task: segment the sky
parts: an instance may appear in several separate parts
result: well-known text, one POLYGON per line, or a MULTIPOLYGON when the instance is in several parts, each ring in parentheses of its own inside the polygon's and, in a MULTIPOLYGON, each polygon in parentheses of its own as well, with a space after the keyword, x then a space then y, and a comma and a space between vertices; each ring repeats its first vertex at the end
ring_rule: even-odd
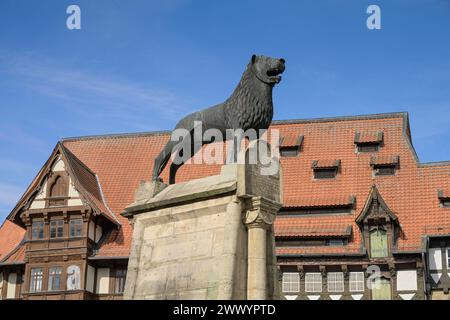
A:
POLYGON ((274 89, 275 119, 295 119, 406 111, 410 114, 413 142, 421 162, 450 160, 450 0, 444 0, 315 0, 278 1, 256 0, 239 1, 183 0, 0 0, 0 222, 10 212, 28 185, 45 162, 60 138, 77 136, 172 129, 180 117, 190 112, 224 101, 232 92, 253 53, 285 58, 286 68, 282 82, 274 89), (81 8, 81 30, 70 30, 66 27, 67 7, 73 3, 81 8), (381 30, 369 30, 366 25, 367 6, 377 4, 381 10, 381 30))

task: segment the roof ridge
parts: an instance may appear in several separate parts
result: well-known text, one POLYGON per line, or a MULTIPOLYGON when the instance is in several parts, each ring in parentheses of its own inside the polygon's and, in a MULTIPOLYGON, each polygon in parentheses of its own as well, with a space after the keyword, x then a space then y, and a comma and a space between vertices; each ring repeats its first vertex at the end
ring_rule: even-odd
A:
MULTIPOLYGON (((308 123, 325 122, 340 121, 363 120, 379 119, 392 118, 404 118, 408 116, 408 112, 403 112, 380 113, 372 114, 368 114, 349 116, 324 117, 305 119, 272 120, 272 124, 276 125, 283 124, 308 123)), ((169 130, 159 130, 157 131, 148 131, 140 132, 107 134, 95 135, 91 135, 76 137, 71 137, 61 138, 60 141, 62 143, 74 141, 88 140, 103 139, 126 138, 130 138, 146 136, 163 135, 169 134, 172 132, 169 130)))
POLYGON ((94 135, 90 135, 77 137, 73 137, 61 138, 60 141, 63 145, 66 141, 67 142, 86 140, 106 139, 123 138, 130 138, 146 136, 164 135, 169 134, 172 132, 168 130, 160 130, 158 131, 146 131, 142 132, 122 133, 110 134, 94 135))
POLYGON ((287 124, 306 123, 329 122, 341 121, 362 120, 370 120, 392 118, 404 118, 408 116, 408 112, 404 111, 404 112, 379 113, 373 114, 368 114, 345 116, 327 117, 323 117, 307 119, 298 119, 280 120, 276 120, 272 121, 272 124, 287 124))

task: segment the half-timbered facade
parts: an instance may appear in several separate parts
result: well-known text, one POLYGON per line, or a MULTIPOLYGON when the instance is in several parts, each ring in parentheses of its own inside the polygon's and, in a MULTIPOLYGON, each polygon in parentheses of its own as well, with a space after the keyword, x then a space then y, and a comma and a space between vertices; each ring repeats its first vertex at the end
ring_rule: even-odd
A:
MULTIPOLYGON (((275 222, 276 248, 279 270, 280 297, 284 299, 330 299, 334 300, 385 299, 449 299, 450 285, 450 162, 420 164, 413 147, 407 113, 389 114, 305 120, 275 121, 271 128, 280 131, 280 153, 283 170, 283 206, 275 222)), ((0 228, 0 299, 121 299, 126 276, 127 261, 131 244, 132 225, 121 214, 126 206, 133 202, 134 193, 141 181, 150 181, 154 158, 169 138, 169 132, 98 136, 63 139, 58 143, 48 160, 0 228)), ((177 176, 179 182, 220 173, 220 165, 203 165, 192 164, 181 167, 177 176)), ((168 174, 166 169, 161 176, 167 182, 168 174)))

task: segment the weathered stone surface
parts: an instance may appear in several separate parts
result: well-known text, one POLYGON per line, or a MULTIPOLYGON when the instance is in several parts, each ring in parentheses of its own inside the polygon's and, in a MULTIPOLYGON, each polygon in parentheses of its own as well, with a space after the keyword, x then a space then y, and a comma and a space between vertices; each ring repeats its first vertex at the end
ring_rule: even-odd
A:
MULTIPOLYGON (((220 175, 168 186, 152 198, 135 204, 127 208, 125 214, 133 219, 134 231, 125 291, 125 299, 257 299, 273 298, 274 294, 273 281, 274 274, 273 218, 280 205, 260 195, 248 194, 238 194, 238 190, 250 190, 244 186, 248 180, 245 172, 249 166, 233 164, 224 166, 220 175)), ((279 193, 279 185, 270 190, 264 189, 264 192, 279 193)))

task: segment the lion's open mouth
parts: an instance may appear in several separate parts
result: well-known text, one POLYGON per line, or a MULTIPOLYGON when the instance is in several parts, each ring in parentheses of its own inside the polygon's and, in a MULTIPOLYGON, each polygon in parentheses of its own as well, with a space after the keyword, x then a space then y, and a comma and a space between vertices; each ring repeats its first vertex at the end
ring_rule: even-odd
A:
POLYGON ((266 74, 270 77, 274 77, 282 73, 282 71, 280 69, 276 68, 272 68, 268 70, 266 74))
POLYGON ((285 70, 282 70, 278 68, 270 68, 266 73, 269 78, 277 83, 281 81, 281 78, 280 74, 285 70))

